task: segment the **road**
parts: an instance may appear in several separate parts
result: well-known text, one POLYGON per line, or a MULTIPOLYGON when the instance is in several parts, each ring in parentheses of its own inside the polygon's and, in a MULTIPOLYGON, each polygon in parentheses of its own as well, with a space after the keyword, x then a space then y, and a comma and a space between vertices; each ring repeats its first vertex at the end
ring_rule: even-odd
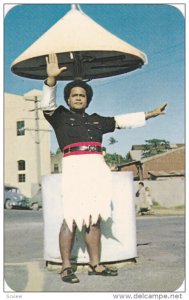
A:
POLYGON ((43 216, 42 211, 18 210, 5 210, 4 221, 4 274, 6 282, 11 289, 18 292, 32 292, 36 291, 53 292, 151 292, 173 292, 181 286, 185 278, 185 227, 184 216, 147 216, 137 217, 137 249, 138 255, 136 262, 132 261, 123 262, 115 265, 119 268, 119 276, 112 278, 108 278, 97 276, 87 276, 86 266, 78 270, 78 276, 80 279, 80 284, 70 285, 62 282, 58 273, 60 268, 54 268, 52 272, 48 270, 43 259, 43 216))

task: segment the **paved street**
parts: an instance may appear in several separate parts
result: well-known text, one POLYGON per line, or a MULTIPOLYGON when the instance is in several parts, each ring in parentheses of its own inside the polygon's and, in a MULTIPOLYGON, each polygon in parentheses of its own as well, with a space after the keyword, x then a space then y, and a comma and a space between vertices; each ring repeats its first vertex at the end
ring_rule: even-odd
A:
POLYGON ((179 288, 185 278, 185 229, 184 216, 155 216, 147 216, 137 217, 137 248, 138 256, 135 261, 122 262, 115 265, 119 268, 119 276, 113 278, 109 278, 97 276, 88 276, 86 266, 78 268, 77 274, 80 280, 80 284, 71 285, 61 282, 59 274, 59 266, 53 267, 51 271, 47 269, 43 257, 43 218, 42 211, 12 210, 11 211, 5 210, 4 225, 4 261, 5 265, 4 274, 6 282, 11 289, 18 292, 35 292, 39 291, 52 292, 128 292, 173 292, 179 288))

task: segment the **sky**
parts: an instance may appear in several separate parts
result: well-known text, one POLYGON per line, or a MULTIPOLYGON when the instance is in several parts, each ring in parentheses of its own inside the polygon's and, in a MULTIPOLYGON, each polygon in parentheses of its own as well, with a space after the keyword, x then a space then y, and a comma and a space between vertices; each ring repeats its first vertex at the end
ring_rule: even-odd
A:
MULTIPOLYGON (((148 120, 144 127, 124 130, 117 130, 113 133, 104 135, 103 144, 109 153, 118 153, 125 156, 134 144, 144 144, 146 140, 155 138, 164 139, 172 143, 185 143, 185 18, 179 9, 169 4, 93 4, 80 4, 83 12, 113 34, 139 49, 147 55, 148 63, 138 70, 122 75, 101 79, 93 80, 89 82, 94 91, 93 100, 86 112, 90 114, 95 112, 103 116, 112 116, 131 112, 148 111, 166 102, 167 104, 166 115, 148 120), (113 145, 109 145, 109 139, 112 135, 118 142, 113 145)), ((22 95, 33 89, 42 89, 43 81, 19 77, 11 72, 11 63, 26 49, 70 10, 72 4, 24 4, 15 6, 7 12, 4 21, 4 92, 22 95)), ((57 103, 65 105, 62 92, 67 81, 58 82, 57 103)), ((54 133, 52 133, 51 144, 51 150, 56 151, 58 147, 54 133)))

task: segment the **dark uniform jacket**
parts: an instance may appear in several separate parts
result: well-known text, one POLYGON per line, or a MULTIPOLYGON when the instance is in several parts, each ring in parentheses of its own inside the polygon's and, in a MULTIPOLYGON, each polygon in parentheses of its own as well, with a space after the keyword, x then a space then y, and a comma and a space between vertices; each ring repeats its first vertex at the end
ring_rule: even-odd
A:
POLYGON ((59 106, 52 114, 48 114, 48 111, 44 111, 44 116, 54 129, 60 149, 62 152, 64 147, 73 143, 84 142, 102 142, 102 138, 103 134, 115 131, 115 121, 114 117, 104 117, 99 115, 95 113, 89 116, 87 113, 80 113, 66 109, 64 106, 59 106))

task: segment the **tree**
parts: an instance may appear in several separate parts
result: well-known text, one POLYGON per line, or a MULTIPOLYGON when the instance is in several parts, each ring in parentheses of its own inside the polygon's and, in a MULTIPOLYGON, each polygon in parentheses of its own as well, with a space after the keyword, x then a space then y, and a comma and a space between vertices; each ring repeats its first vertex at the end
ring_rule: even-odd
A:
POLYGON ((109 145, 112 145, 118 142, 114 137, 110 137, 109 140, 109 145))
POLYGON ((147 143, 144 145, 144 149, 142 154, 142 158, 144 158, 159 154, 165 152, 171 148, 170 146, 170 142, 167 141, 162 139, 150 139, 152 140, 148 140, 144 141, 147 143))
MULTIPOLYGON (((120 156, 115 153, 114 153, 112 158, 113 158, 114 161, 118 161, 117 162, 116 164, 120 164, 120 156)), ((114 137, 110 137, 109 140, 109 145, 113 145, 118 142, 114 137)))
POLYGON ((120 155, 116 153, 110 154, 111 153, 106 153, 104 157, 105 160, 107 164, 111 167, 115 167, 120 164, 123 163, 127 162, 126 158, 121 155, 120 155))
POLYGON ((57 148, 56 154, 59 154, 61 152, 60 148, 57 148))

